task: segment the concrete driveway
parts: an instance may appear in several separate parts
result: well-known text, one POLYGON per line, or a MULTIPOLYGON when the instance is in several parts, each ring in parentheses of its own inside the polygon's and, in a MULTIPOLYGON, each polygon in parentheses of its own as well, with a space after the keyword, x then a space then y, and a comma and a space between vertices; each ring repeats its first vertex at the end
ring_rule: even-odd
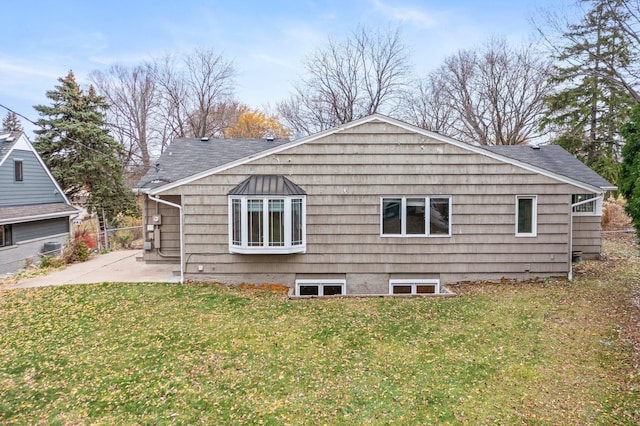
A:
POLYGON ((111 282, 179 282, 180 278, 172 273, 179 265, 148 265, 135 259, 143 254, 138 250, 123 250, 95 256, 86 262, 70 265, 63 270, 51 272, 47 275, 24 280, 6 288, 12 289, 72 284, 81 284, 111 282))

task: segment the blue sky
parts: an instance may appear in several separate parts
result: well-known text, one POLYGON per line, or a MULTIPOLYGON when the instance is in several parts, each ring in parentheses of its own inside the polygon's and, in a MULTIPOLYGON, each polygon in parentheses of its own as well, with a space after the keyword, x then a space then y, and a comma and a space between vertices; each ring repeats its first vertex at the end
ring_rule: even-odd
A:
MULTIPOLYGON (((294 83, 303 70, 302 61, 312 51, 326 44, 328 37, 342 38, 361 25, 371 28, 399 27, 412 55, 415 75, 423 75, 438 67, 444 58, 460 49, 477 46, 492 36, 499 35, 514 43, 528 42, 535 36, 531 18, 540 7, 556 9, 572 4, 571 0, 340 0, 256 1, 183 0, 179 1, 117 0, 97 2, 36 0, 25 2, 14 1, 3 4, 0 28, 0 103, 32 119, 38 118, 33 105, 50 103, 44 94, 58 84, 57 79, 73 69, 80 85, 88 84, 87 75, 93 70, 104 70, 113 64, 135 65, 165 53, 188 52, 195 48, 212 48, 234 62, 238 75, 236 82, 236 99, 253 107, 275 106, 276 102, 288 96, 294 83)), ((6 116, 6 110, 0 108, 0 117, 6 116)))

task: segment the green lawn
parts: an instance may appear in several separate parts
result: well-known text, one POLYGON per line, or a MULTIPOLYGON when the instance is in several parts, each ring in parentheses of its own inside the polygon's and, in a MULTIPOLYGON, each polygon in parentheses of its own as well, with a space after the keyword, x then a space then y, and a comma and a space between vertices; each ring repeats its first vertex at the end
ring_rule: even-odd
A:
POLYGON ((640 296, 640 262, 637 257, 625 257, 602 262, 586 262, 577 269, 577 280, 518 285, 468 285, 457 289, 463 297, 440 299, 345 299, 289 301, 282 294, 267 291, 230 289, 214 285, 140 284, 83 285, 0 292, 0 423, 5 424, 360 424, 630 424, 640 424, 640 373, 633 347, 639 313, 635 304, 640 296))

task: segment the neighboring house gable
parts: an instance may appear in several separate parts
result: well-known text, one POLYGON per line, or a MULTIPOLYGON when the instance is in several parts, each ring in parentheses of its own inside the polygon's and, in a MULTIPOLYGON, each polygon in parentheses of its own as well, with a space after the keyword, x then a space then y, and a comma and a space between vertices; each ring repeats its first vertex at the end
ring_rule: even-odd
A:
POLYGON ((0 228, 0 273, 11 272, 23 265, 27 259, 37 257, 43 250, 45 242, 49 242, 62 244, 69 236, 69 217, 79 213, 72 206, 36 151, 24 134, 20 132, 0 132, 0 228))
MULTIPOLYGON (((180 210, 148 198, 145 204, 146 224, 156 214, 160 223, 146 234, 161 246, 145 252, 146 261, 161 261, 171 255, 181 258, 186 278, 200 280, 215 280, 228 283, 281 283, 309 294, 339 294, 432 293, 441 290, 441 284, 469 280, 523 279, 568 274, 571 257, 571 201, 574 194, 600 195, 611 183, 586 180, 575 174, 563 175, 538 163, 505 155, 428 132, 387 117, 375 115, 303 139, 269 147, 250 156, 202 166, 200 171, 143 191, 179 206, 180 210), (239 186, 255 177, 257 182, 282 176, 304 192, 304 253, 271 255, 279 250, 234 251, 234 241, 255 241, 269 248, 281 243, 274 236, 279 228, 293 240, 281 223, 288 224, 295 216, 287 201, 298 196, 266 195, 238 197, 239 186), (180 222, 184 232, 177 231, 180 222)), ((165 155, 159 162, 173 161, 165 155)))

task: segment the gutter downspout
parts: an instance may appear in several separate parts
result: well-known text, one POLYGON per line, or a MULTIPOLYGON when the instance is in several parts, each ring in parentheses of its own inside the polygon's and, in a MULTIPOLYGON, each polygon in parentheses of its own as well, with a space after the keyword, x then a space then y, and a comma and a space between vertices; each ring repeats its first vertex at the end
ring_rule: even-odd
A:
POLYGON ((179 211, 179 221, 180 243, 180 283, 183 284, 184 282, 184 255, 183 232, 183 213, 182 206, 178 204, 170 202, 154 196, 150 194, 147 194, 149 199, 169 206, 177 208, 179 211))
POLYGON ((571 281, 573 280, 572 268, 573 258, 573 221, 574 215, 573 215, 575 207, 580 205, 590 203, 602 198, 602 195, 599 196, 572 204, 571 203, 570 210, 569 237, 569 248, 568 255, 569 261, 568 276, 568 280, 571 281))

